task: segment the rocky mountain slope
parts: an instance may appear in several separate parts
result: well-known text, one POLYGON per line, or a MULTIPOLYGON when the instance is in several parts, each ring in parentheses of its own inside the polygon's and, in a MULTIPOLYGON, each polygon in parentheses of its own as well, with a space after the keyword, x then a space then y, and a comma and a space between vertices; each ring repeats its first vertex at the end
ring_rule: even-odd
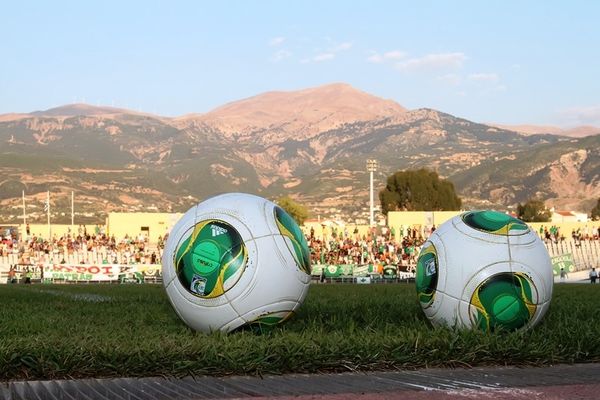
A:
POLYGON ((515 126, 506 125, 492 124, 492 125, 500 128, 514 131, 525 135, 540 134, 551 134, 572 137, 578 138, 581 137, 592 136, 600 134, 600 127, 591 126, 585 125, 567 129, 554 126, 524 125, 513 125, 515 126))
POLYGON ((548 134, 524 135, 511 130, 473 122, 431 109, 408 110, 393 101, 381 99, 341 83, 293 92, 271 92, 222 106, 208 113, 169 118, 112 108, 76 104, 29 114, 7 114, 0 116, 0 220, 15 220, 21 213, 21 192, 26 191, 32 215, 41 215, 40 205, 47 189, 52 192, 53 211, 69 215, 70 192, 75 191, 79 209, 91 218, 113 210, 146 211, 182 211, 207 196, 227 191, 244 191, 271 197, 288 194, 309 205, 315 215, 326 216, 341 209, 347 217, 357 217, 368 202, 368 177, 365 168, 366 158, 378 159, 380 166, 375 178, 378 187, 384 186, 386 176, 400 169, 428 167, 453 180, 468 206, 508 207, 536 195, 559 207, 586 211, 600 194, 600 134, 577 139, 548 134))

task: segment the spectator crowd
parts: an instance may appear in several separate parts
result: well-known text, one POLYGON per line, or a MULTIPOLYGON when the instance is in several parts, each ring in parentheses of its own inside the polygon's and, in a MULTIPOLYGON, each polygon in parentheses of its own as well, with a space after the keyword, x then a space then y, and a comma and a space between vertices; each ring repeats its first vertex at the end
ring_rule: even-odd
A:
POLYGON ((155 264, 160 263, 161 252, 166 238, 159 237, 158 243, 150 245, 147 235, 126 235, 121 238, 117 238, 113 235, 107 235, 100 226, 96 226, 93 232, 88 232, 85 226, 80 225, 75 233, 70 232, 60 236, 54 235, 50 241, 38 235, 27 232, 27 237, 22 240, 18 240, 10 235, 3 235, 0 244, 0 257, 9 258, 15 263, 26 264, 44 263, 107 264, 137 264, 144 263, 155 264))
POLYGON ((385 227, 370 229, 367 234, 360 235, 356 227, 351 233, 346 229, 338 229, 334 227, 329 231, 325 230, 321 237, 316 237, 313 228, 307 236, 311 257, 312 264, 363 264, 396 265, 405 270, 413 270, 416 264, 416 260, 422 245, 428 236, 435 230, 435 226, 424 230, 416 227, 400 227, 399 231, 385 227))
MULTIPOLYGON (((9 257, 12 263, 28 264, 43 263, 109 264, 158 264, 168 235, 158 238, 158 243, 150 243, 146 234, 126 235, 120 238, 107 234, 102 227, 97 225, 91 233, 84 226, 80 225, 75 232, 69 232, 60 236, 54 235, 50 241, 28 231, 22 241, 2 231, 0 237, 0 257, 9 257)), ((397 265, 406 270, 412 270, 416 264, 416 259, 423 243, 435 229, 434 225, 429 227, 414 226, 400 227, 397 232, 394 228, 382 227, 372 228, 365 233, 359 234, 358 228, 350 229, 346 227, 324 227, 321 235, 317 236, 312 228, 305 233, 310 250, 312 264, 360 264, 397 265)), ((538 233, 546 244, 557 243, 570 239, 576 244, 589 240, 600 240, 600 227, 585 227, 572 230, 570 237, 566 237, 556 225, 540 227, 538 233)))
MULTIPOLYGON (((590 227, 586 225, 583 228, 579 227, 577 229, 573 228, 570 235, 576 245, 583 241, 600 240, 600 227, 590 227)), ((539 229, 539 234, 546 244, 552 242, 554 243, 563 242, 567 239, 565 236, 556 225, 548 226, 541 225, 539 229)))

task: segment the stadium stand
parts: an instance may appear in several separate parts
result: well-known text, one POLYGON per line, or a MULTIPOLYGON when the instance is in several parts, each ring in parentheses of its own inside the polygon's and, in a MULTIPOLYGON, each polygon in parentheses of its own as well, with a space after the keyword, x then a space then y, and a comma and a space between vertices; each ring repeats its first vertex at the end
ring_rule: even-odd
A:
MULTIPOLYGON (((401 236, 388 229, 374 229, 362 232, 334 231, 327 237, 317 236, 312 232, 306 234, 313 266, 313 282, 357 282, 369 277, 369 282, 380 282, 384 283, 409 281, 413 279, 420 247, 432 231, 408 227, 401 236)), ((147 236, 140 234, 136 236, 127 234, 119 238, 102 233, 63 235, 48 241, 34 234, 24 240, 2 236, 0 243, 0 284, 7 281, 9 266, 18 266, 19 276, 28 268, 34 271, 34 283, 39 276, 39 265, 62 265, 83 267, 112 265, 120 267, 120 276, 129 271, 138 271, 132 266, 159 266, 166 237, 159 237, 157 242, 150 242, 147 236)), ((560 233, 559 229, 553 226, 548 229, 540 229, 539 233, 551 257, 568 256, 572 261, 574 271, 600 267, 600 232, 596 230, 586 234, 573 230, 569 236, 560 233)), ((159 273, 150 275, 142 274, 143 281, 160 282, 159 273)), ((125 276, 131 281, 139 281, 139 274, 132 278, 125 276)))

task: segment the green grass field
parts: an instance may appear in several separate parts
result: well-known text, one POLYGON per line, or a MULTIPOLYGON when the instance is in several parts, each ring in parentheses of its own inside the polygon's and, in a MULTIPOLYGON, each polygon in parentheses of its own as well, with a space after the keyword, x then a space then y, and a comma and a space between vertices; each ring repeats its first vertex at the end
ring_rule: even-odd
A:
POLYGON ((550 310, 542 324, 530 331, 486 334, 481 332, 431 328, 417 304, 414 286, 406 284, 382 285, 314 285, 299 313, 285 325, 269 333, 240 332, 227 335, 194 333, 183 324, 172 310, 162 286, 137 285, 0 285, 0 380, 73 378, 78 377, 218 375, 237 374, 269 374, 393 369, 400 368, 481 366, 486 365, 537 365, 600 361, 600 287, 580 284, 557 285, 550 310))

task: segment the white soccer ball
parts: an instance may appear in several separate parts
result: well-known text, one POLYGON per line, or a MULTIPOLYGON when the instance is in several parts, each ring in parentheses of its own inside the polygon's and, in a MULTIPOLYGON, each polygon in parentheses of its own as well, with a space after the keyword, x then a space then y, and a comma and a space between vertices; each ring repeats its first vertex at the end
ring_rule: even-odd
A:
POLYGON ((492 211, 471 211, 453 218, 436 229, 423 246, 417 262, 416 285, 419 302, 424 312, 433 325, 442 325, 481 329, 485 331, 492 331, 501 329, 512 330, 532 327, 541 321, 549 306, 553 289, 553 276, 551 260, 545 247, 537 234, 523 222, 503 213, 492 211))
POLYGON ((298 309, 306 297, 309 286, 311 269, 308 246, 303 234, 297 224, 284 210, 268 200, 252 195, 240 193, 231 193, 213 197, 191 208, 172 229, 165 246, 162 261, 163 282, 170 301, 177 314, 187 325, 196 330, 207 332, 220 330, 226 332, 249 324, 264 327, 276 325, 285 321, 298 309))

